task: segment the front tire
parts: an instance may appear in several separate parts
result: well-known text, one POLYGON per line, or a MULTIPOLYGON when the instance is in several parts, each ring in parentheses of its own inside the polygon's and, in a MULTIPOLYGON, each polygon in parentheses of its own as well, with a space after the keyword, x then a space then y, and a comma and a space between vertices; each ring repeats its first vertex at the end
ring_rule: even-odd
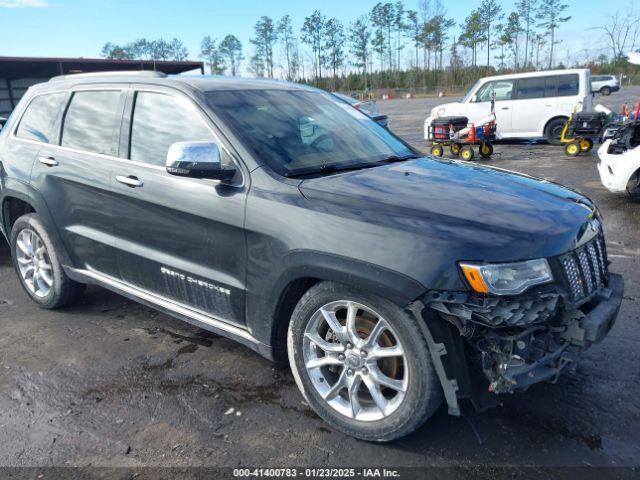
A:
POLYGON ((47 230, 37 214, 28 214, 19 218, 14 224, 11 231, 10 240, 12 259, 18 277, 24 289, 34 302, 44 309, 54 309, 66 306, 77 300, 83 293, 85 286, 71 280, 65 273, 59 258, 58 252, 47 230))
POLYGON ((605 96, 607 96, 611 94, 611 88, 606 86, 601 88, 600 93, 605 96))
POLYGON ((432 363, 426 340, 415 321, 409 314, 388 300, 358 289, 330 282, 323 282, 311 288, 302 298, 293 313, 288 333, 288 353, 292 371, 301 392, 318 415, 335 428, 351 436, 369 441, 390 441, 406 435, 419 428, 442 404, 442 390, 432 363))

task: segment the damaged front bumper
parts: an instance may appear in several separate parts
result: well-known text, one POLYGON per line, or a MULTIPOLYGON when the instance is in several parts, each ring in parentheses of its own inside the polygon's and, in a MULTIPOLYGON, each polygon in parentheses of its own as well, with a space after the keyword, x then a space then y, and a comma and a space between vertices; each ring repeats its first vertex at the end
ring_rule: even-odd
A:
POLYGON ((468 294, 457 292, 430 292, 411 309, 422 321, 435 365, 452 415, 459 413, 458 398, 470 398, 480 410, 496 403, 497 394, 526 390, 533 384, 545 381, 555 382, 564 371, 575 371, 580 354, 594 343, 600 342, 608 333, 615 322, 622 300, 624 285, 621 275, 609 274, 607 285, 600 289, 583 304, 574 306, 562 293, 549 291, 521 297, 472 299, 468 294))

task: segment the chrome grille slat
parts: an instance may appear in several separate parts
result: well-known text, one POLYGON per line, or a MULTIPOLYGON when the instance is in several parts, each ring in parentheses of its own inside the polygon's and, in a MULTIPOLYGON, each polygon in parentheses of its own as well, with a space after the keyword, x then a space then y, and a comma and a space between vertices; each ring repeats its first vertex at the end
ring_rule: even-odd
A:
POLYGON ((568 281, 571 292, 573 298, 581 298, 584 296, 584 292, 582 280, 581 280, 576 261, 572 256, 567 256, 563 261, 563 268, 568 281))
POLYGON ((598 250, 599 257, 602 267, 605 277, 608 273, 606 248, 603 237, 599 237, 596 242, 596 246, 598 250))
POLYGON ((599 260, 598 256, 596 252, 596 248, 592 242, 587 248, 589 254, 589 258, 591 263, 591 269, 594 275, 595 284, 596 288, 600 288, 602 282, 601 273, 601 264, 599 260))
POLYGON ((607 260, 605 246, 603 236, 599 235, 581 248, 567 254, 560 261, 570 296, 573 301, 579 301, 586 298, 604 286, 607 276, 607 260))
POLYGON ((585 249, 583 249, 578 252, 578 256, 582 278, 583 278, 587 294, 591 294, 594 290, 593 279, 590 268, 588 257, 585 249))

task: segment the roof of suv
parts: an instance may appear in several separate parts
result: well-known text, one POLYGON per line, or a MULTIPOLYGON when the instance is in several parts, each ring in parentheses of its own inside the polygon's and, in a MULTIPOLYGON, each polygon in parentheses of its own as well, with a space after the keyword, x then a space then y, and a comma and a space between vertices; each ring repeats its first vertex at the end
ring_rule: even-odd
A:
POLYGON ((221 90, 297 90, 317 91, 317 89, 303 85, 278 80, 234 77, 211 75, 172 75, 168 76, 160 73, 148 72, 103 72, 99 73, 70 75, 55 77, 45 84, 39 84, 40 88, 46 89, 56 86, 63 86, 67 88, 71 86, 91 84, 135 83, 139 84, 173 86, 179 88, 189 87, 202 92, 221 90))
POLYGON ((538 77, 559 75, 570 74, 578 74, 590 71, 587 69, 565 69, 563 70, 558 70, 538 71, 518 73, 510 74, 496 75, 484 77, 480 79, 481 81, 488 80, 495 80, 516 79, 532 77, 538 77))

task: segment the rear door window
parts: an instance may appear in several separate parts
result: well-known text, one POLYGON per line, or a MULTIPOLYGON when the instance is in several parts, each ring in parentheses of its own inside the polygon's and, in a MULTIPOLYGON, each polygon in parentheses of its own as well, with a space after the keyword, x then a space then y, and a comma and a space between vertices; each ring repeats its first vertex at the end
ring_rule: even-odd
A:
POLYGON ((120 127, 122 108, 121 102, 122 92, 118 90, 107 90, 103 91, 79 91, 74 93, 65 116, 62 132, 61 145, 66 147, 93 153, 115 156, 117 152, 117 141, 120 127))
POLYGON ((556 91, 557 77, 553 76, 545 76, 541 77, 525 78, 517 80, 517 99, 531 99, 552 97, 556 96, 556 91))
POLYGON ((544 77, 536 77, 532 78, 527 78, 519 79, 517 83, 517 99, 529 99, 544 98, 545 94, 546 81, 544 77))
POLYGON ((30 103, 21 119, 15 134, 19 138, 46 143, 50 143, 52 139, 54 126, 66 95, 63 91, 58 93, 45 94, 35 97, 30 103))
POLYGON ((578 74, 570 74, 566 75, 561 75, 557 77, 558 84, 557 87, 557 96, 574 96, 579 94, 579 83, 580 83, 578 74))
POLYGON ((187 100, 162 93, 137 91, 131 127, 130 159, 136 161, 164 167, 169 148, 173 143, 189 141, 214 141, 215 138, 204 122, 187 100))

